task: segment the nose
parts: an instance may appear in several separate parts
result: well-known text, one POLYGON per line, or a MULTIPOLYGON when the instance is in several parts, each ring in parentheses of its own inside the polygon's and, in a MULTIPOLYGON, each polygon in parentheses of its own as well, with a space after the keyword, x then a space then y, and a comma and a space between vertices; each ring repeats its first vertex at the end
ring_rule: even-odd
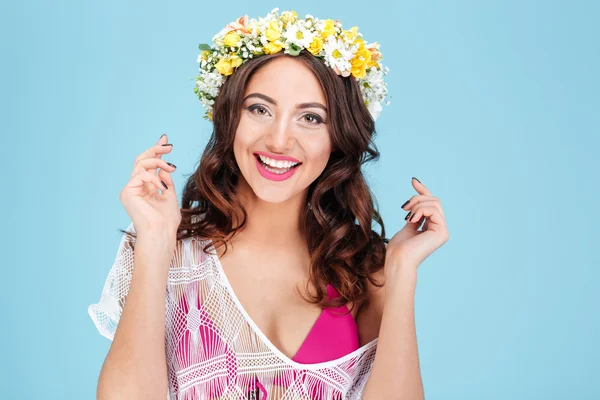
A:
POLYGON ((291 124, 289 118, 283 117, 276 118, 268 129, 265 143, 269 150, 275 153, 284 153, 288 151, 293 147, 294 141, 294 137, 291 124))

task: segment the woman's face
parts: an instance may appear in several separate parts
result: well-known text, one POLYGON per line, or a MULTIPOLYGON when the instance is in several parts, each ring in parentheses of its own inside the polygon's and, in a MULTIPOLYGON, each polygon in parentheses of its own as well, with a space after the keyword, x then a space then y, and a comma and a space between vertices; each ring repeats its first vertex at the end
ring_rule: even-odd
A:
POLYGON ((323 172, 331 153, 332 146, 328 125, 328 118, 325 95, 316 77, 307 66, 291 57, 279 57, 269 62, 254 73, 246 87, 240 121, 234 139, 234 154, 243 177, 258 198, 268 202, 283 202, 295 196, 302 196, 303 202, 309 185, 323 172), (267 162, 272 164, 274 158, 291 158, 300 162, 299 166, 289 169, 290 162, 284 161, 278 168, 262 167, 258 161, 257 151, 271 157, 267 162))

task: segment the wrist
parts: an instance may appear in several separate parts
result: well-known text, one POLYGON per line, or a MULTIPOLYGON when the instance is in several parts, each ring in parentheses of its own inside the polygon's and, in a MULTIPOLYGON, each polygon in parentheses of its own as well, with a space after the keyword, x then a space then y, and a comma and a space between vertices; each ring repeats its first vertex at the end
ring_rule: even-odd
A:
POLYGON ((391 260, 385 263, 385 273, 386 283, 395 284, 393 285, 400 283, 405 284, 412 284, 416 285, 417 277, 417 272, 418 266, 414 265, 410 262, 399 260, 391 260))
POLYGON ((162 232, 146 232, 138 234, 135 243, 136 248, 143 248, 144 253, 151 254, 155 257, 171 257, 175 249, 176 243, 176 237, 162 232))

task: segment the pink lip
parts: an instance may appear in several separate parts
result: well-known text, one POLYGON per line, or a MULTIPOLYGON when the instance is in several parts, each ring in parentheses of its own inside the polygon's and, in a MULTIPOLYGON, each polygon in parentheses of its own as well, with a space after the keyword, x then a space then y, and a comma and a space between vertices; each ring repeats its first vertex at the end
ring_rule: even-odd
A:
POLYGON ((256 165, 259 172, 264 178, 274 181, 283 181, 291 177, 296 171, 300 166, 300 164, 293 168, 289 171, 285 173, 281 174, 277 174, 270 172, 264 168, 258 158, 259 157, 255 157, 256 161, 256 165))
POLYGON ((254 152, 254 154, 259 154, 272 159, 276 160, 289 161, 296 162, 300 163, 300 161, 292 157, 285 156, 281 156, 275 155, 268 153, 260 151, 256 151, 258 152, 254 152))

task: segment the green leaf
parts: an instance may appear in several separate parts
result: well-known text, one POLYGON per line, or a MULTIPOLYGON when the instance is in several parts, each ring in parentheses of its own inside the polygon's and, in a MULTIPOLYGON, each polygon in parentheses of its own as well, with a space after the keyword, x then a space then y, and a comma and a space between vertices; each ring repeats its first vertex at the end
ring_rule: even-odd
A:
POLYGON ((210 45, 206 44, 199 44, 199 46, 198 46, 200 51, 210 51, 211 49, 210 45))
POLYGON ((288 49, 289 54, 290 54, 294 56, 298 56, 302 49, 302 47, 298 46, 295 44, 290 44, 289 48, 288 49))

